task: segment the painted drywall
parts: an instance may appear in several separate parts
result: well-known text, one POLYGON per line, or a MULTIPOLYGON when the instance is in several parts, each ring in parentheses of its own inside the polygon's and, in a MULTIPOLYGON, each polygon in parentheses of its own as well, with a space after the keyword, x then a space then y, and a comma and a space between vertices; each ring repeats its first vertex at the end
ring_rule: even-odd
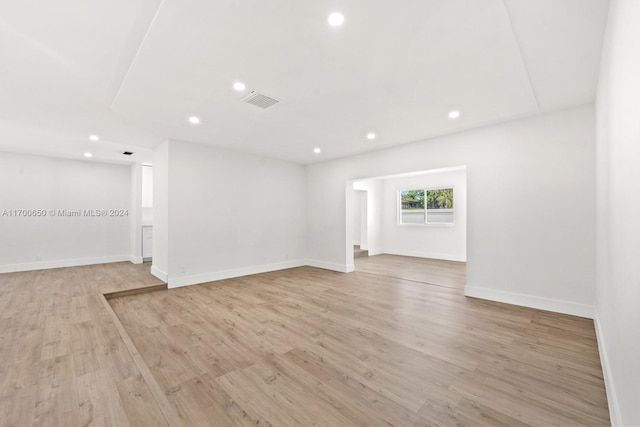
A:
POLYGON ((130 166, 131 180, 131 205, 130 226, 131 256, 130 260, 134 263, 143 263, 143 239, 142 226, 153 226, 153 171, 152 167, 138 162, 130 166))
POLYGON ((460 261, 466 261, 466 225, 467 221, 466 196, 466 167, 452 170, 436 171, 424 174, 383 180, 383 243, 384 253, 400 255, 460 261), (403 190, 454 187, 454 225, 399 225, 398 220, 398 193, 403 190))
POLYGON ((607 30, 604 45, 597 99, 597 261, 596 326, 607 390, 612 425, 640 426, 640 302, 640 264, 637 259, 640 254, 640 189, 640 80, 638 76, 640 68, 640 2, 633 0, 613 0, 610 5, 607 30))
POLYGON ((366 191, 356 191, 357 196, 359 203, 359 209, 360 217, 358 223, 354 223, 354 227, 357 227, 359 224, 360 229, 359 233, 360 241, 360 248, 364 250, 368 250, 369 246, 368 239, 368 214, 367 210, 368 200, 366 191))
MULTIPOLYGON (((360 198, 362 204, 362 198, 366 198, 365 202, 366 218, 362 219, 364 228, 361 232, 366 234, 366 246, 363 248, 368 250, 370 256, 383 253, 383 219, 382 215, 383 209, 383 180, 371 179, 369 180, 357 181, 353 183, 352 188, 356 191, 351 191, 350 198, 360 198)), ((354 224, 349 228, 354 232, 354 224)))
POLYGON ((132 263, 139 264, 143 262, 142 251, 142 170, 141 164, 136 163, 130 166, 130 208, 130 246, 131 254, 130 259, 132 263))
MULTIPOLYGON (((192 143, 170 141, 168 163, 168 227, 169 235, 168 282, 170 287, 186 285, 259 272, 304 265, 306 242, 305 168, 300 165, 192 143)), ((157 162, 154 158, 154 187, 158 186, 157 162)), ((154 230, 158 225, 158 217, 154 214, 154 230)), ((154 265, 156 254, 155 236, 154 232, 154 265)), ((156 203, 158 193, 154 191, 156 203)))
POLYGON ((467 165, 467 294, 590 317, 593 313, 595 274, 595 203, 594 199, 595 175, 595 149, 594 106, 581 107, 514 121, 352 157, 307 166, 307 194, 314 194, 307 201, 308 258, 336 271, 346 271, 348 266, 347 235, 352 236, 349 197, 344 197, 345 182, 370 177, 467 165))
MULTIPOLYGON (((362 231, 363 224, 362 217, 363 212, 362 211, 363 196, 367 193, 363 191, 357 191, 353 200, 353 220, 354 228, 353 245, 361 245, 362 231)), ((364 234, 366 235, 366 230, 364 234)))
POLYGON ((142 208, 141 212, 142 214, 142 226, 153 226, 153 167, 149 165, 141 165, 142 177, 142 198, 141 202, 142 208))
POLYGON ((168 282, 169 262, 169 173, 169 141, 165 141, 153 150, 153 218, 154 222, 152 238, 153 255, 151 273, 165 282, 168 282))
POLYGON ((144 208, 153 208, 153 170, 152 166, 148 165, 140 165, 141 171, 141 177, 142 195, 141 206, 144 208))
POLYGON ((128 215, 110 216, 109 210, 121 210, 126 211, 130 209, 130 167, 94 162, 1 152, 0 160, 0 272, 20 271, 129 260, 130 254, 130 243, 129 236, 130 220, 128 215), (46 216, 24 216, 13 211, 23 209, 44 211, 46 216), (107 210, 107 215, 103 216, 100 210, 107 210))

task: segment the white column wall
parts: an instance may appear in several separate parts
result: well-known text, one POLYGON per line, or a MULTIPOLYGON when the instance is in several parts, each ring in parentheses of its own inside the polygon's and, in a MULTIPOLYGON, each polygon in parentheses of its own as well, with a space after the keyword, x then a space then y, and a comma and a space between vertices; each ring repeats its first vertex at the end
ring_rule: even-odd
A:
POLYGON ((613 425, 640 426, 640 264, 638 260, 640 253, 640 80, 640 2, 633 0, 613 0, 611 4, 602 60, 597 99, 597 272, 596 326, 612 421, 613 425))
POLYGON ((151 273, 165 282, 168 282, 169 266, 169 235, 170 231, 169 216, 169 199, 170 195, 169 190, 169 181, 170 177, 169 162, 169 141, 166 141, 154 149, 153 158, 153 221, 154 219, 152 249, 153 255, 151 273))
MULTIPOLYGON (((166 206, 166 224, 168 231, 168 247, 167 270, 169 287, 174 287, 304 265, 306 245, 306 192, 304 167, 293 163, 265 158, 199 144, 174 141, 168 141, 168 198, 166 206)), ((167 194, 157 172, 165 166, 154 157, 154 203, 159 204, 160 193, 167 194)), ((156 228, 164 226, 164 219, 154 211, 154 266, 156 262, 156 228)))

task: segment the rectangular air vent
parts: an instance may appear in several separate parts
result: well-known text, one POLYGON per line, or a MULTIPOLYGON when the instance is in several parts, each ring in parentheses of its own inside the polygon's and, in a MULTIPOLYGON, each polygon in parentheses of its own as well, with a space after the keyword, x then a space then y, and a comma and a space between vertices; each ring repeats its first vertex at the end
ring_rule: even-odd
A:
POLYGON ((127 151, 126 151, 121 154, 129 156, 133 154, 133 152, 127 151))
POLYGON ((262 94, 255 91, 253 91, 248 95, 242 99, 242 101, 259 107, 265 109, 279 102, 278 100, 272 98, 262 94))

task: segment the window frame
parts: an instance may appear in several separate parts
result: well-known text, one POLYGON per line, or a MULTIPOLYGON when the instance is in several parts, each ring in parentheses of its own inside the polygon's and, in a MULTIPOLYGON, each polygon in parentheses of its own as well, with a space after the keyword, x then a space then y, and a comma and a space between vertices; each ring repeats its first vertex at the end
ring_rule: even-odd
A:
POLYGON ((446 186, 422 187, 417 187, 405 188, 397 190, 397 200, 396 204, 397 220, 397 227, 452 227, 456 225, 456 187, 452 185, 444 185, 446 186), (433 222, 428 222, 427 195, 427 191, 441 190, 444 189, 451 189, 453 194, 453 203, 452 214, 453 218, 452 222, 443 223, 433 222), (420 190, 424 191, 425 207, 424 206, 425 222, 423 223, 402 223, 402 192, 410 191, 420 190))

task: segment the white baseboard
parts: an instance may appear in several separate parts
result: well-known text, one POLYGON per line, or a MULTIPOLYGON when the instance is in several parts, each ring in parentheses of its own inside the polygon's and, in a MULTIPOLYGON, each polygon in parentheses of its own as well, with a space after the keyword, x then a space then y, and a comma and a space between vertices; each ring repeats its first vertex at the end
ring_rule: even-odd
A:
POLYGON ((164 272, 156 267, 152 265, 151 270, 151 274, 159 279, 165 283, 167 283, 168 279, 168 276, 166 272, 164 272))
POLYGON ((384 253, 384 250, 381 248, 370 248, 372 249, 368 249, 368 255, 371 256, 382 254, 384 253))
POLYGON ((294 260, 280 263, 252 266, 228 270, 210 272, 176 277, 172 275, 168 281, 168 287, 173 288, 209 282, 231 278, 274 271, 291 268, 300 267, 306 265, 305 260, 294 260))
POLYGON ((134 264, 142 264, 143 262, 143 258, 138 256, 134 256, 132 254, 129 258, 129 261, 134 264))
POLYGON ((610 417, 611 426, 622 426, 619 404, 610 366, 611 366, 606 349, 605 344, 604 335, 602 329, 598 313, 596 310, 594 318, 594 323, 600 358, 604 379, 610 417))
POLYGON ((307 259, 305 265, 309 266, 323 269, 345 273, 353 272, 355 268, 353 264, 347 264, 349 265, 344 264, 334 263, 318 260, 311 260, 307 259))
POLYGON ((130 255, 115 255, 117 256, 112 256, 70 259, 42 261, 16 264, 0 265, 0 273, 6 273, 27 271, 60 268, 99 264, 128 261, 130 260, 130 255))
POLYGON ((559 300, 545 298, 524 294, 514 293, 505 291, 467 285, 465 288, 465 295, 471 297, 506 303, 511 304, 576 316, 593 319, 594 315, 594 307, 589 305, 582 304, 559 300))
POLYGON ((361 242, 358 240, 354 240, 353 244, 356 245, 360 246, 361 242))
POLYGON ((383 249, 385 254, 397 255, 414 257, 436 259, 452 261, 466 262, 466 255, 462 256, 461 255, 449 254, 436 253, 416 251, 408 251, 396 249, 383 249))

